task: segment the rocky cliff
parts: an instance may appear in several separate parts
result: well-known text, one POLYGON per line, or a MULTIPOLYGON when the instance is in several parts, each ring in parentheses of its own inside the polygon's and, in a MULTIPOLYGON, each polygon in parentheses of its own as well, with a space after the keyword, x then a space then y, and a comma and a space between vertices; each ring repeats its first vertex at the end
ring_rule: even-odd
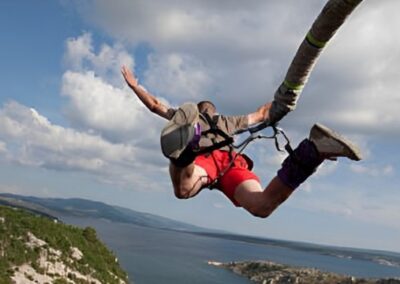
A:
POLYGON ((95 230, 89 227, 82 229, 60 223, 57 219, 35 215, 24 210, 0 206, 0 284, 7 283, 56 283, 60 284, 69 283, 89 283, 93 284, 110 283, 128 283, 127 275, 119 266, 117 258, 98 240, 95 230))

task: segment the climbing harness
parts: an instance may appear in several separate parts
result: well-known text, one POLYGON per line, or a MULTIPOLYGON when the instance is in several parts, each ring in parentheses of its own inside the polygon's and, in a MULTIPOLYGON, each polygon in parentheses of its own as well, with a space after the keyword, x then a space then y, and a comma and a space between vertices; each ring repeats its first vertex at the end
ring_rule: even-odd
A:
POLYGON ((207 187, 211 189, 215 188, 218 183, 220 178, 232 167, 234 163, 236 158, 241 155, 245 148, 253 141, 257 139, 273 139, 276 149, 280 152, 284 152, 285 150, 290 154, 294 152, 290 144, 290 140, 282 128, 278 127, 277 124, 272 125, 267 121, 241 131, 239 133, 249 132, 250 135, 244 140, 238 144, 234 144, 234 138, 223 131, 217 127, 215 120, 213 120, 206 114, 205 116, 210 126, 210 129, 203 132, 202 131, 202 135, 207 135, 208 133, 217 134, 223 137, 224 141, 213 143, 213 145, 200 150, 196 151, 197 155, 208 153, 212 155, 212 151, 213 151, 229 145, 231 158, 230 162, 224 169, 220 170, 218 175, 207 187), (268 127, 271 127, 273 131, 273 135, 264 135, 258 133, 268 127), (285 141, 285 144, 282 148, 279 138, 281 135, 285 141), (235 150, 234 154, 232 155, 233 150, 235 150))
POLYGON ((208 113, 204 113, 199 114, 206 120, 210 128, 207 130, 201 132, 201 136, 206 137, 207 137, 208 134, 212 134, 216 136, 220 136, 225 140, 218 142, 215 141, 215 138, 211 138, 213 145, 206 147, 203 148, 196 151, 195 151, 197 155, 208 153, 210 153, 215 150, 228 146, 231 148, 234 141, 233 137, 230 135, 226 133, 217 126, 217 122, 218 116, 210 117, 208 113))

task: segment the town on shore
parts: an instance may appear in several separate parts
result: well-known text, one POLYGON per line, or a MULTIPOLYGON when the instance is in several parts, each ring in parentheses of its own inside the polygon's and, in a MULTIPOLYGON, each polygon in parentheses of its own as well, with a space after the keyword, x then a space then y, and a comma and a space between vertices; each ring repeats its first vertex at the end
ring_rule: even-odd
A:
POLYGON ((346 275, 341 275, 322 271, 312 268, 293 267, 268 261, 258 261, 234 262, 224 263, 209 261, 208 264, 219 267, 228 269, 239 275, 246 277, 255 283, 264 284, 285 284, 289 283, 298 284, 400 284, 400 279, 374 279, 358 278, 346 275))

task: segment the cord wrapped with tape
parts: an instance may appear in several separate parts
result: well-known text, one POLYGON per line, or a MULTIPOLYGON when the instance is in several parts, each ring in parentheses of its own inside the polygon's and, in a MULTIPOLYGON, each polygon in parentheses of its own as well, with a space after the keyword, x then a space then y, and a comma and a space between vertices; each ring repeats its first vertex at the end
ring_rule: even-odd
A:
POLYGON ((290 65, 284 80, 274 94, 274 100, 270 112, 270 121, 273 123, 280 121, 287 113, 295 109, 297 102, 315 64, 324 48, 329 41, 351 13, 363 0, 329 0, 313 24, 310 30, 299 47, 290 65))

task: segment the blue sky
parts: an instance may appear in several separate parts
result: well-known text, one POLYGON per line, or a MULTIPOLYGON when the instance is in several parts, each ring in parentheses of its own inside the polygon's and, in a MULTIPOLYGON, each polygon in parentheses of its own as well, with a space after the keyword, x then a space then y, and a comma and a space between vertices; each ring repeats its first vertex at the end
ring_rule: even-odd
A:
MULTIPOLYGON (((396 28, 400 23, 396 14, 400 6, 397 0, 364 1, 324 51, 302 95, 297 109, 283 120, 281 125, 296 144, 303 139, 314 122, 320 121, 343 133, 358 143, 366 158, 359 164, 344 160, 327 163, 268 219, 257 219, 241 209, 234 208, 222 194, 206 190, 194 199, 182 201, 174 198, 167 172, 168 163, 159 152, 159 132, 164 122, 147 111, 124 84, 119 72, 122 63, 134 68, 141 82, 149 91, 171 105, 176 106, 188 101, 212 99, 223 114, 246 114, 271 99, 304 35, 326 1, 253 1, 245 4, 240 1, 177 1, 173 0, 63 1, 31 1, 7 0, 0 3, 0 33, 2 37, 0 48, 0 191, 47 197, 81 197, 157 214, 203 226, 227 230, 242 234, 336 245, 400 251, 399 168, 400 157, 398 153, 400 120, 397 114, 400 106, 398 68, 400 63, 399 38, 396 28)), ((270 141, 260 141, 250 146, 247 153, 256 158, 255 170, 265 185, 274 176, 284 156, 278 154, 270 141)))

